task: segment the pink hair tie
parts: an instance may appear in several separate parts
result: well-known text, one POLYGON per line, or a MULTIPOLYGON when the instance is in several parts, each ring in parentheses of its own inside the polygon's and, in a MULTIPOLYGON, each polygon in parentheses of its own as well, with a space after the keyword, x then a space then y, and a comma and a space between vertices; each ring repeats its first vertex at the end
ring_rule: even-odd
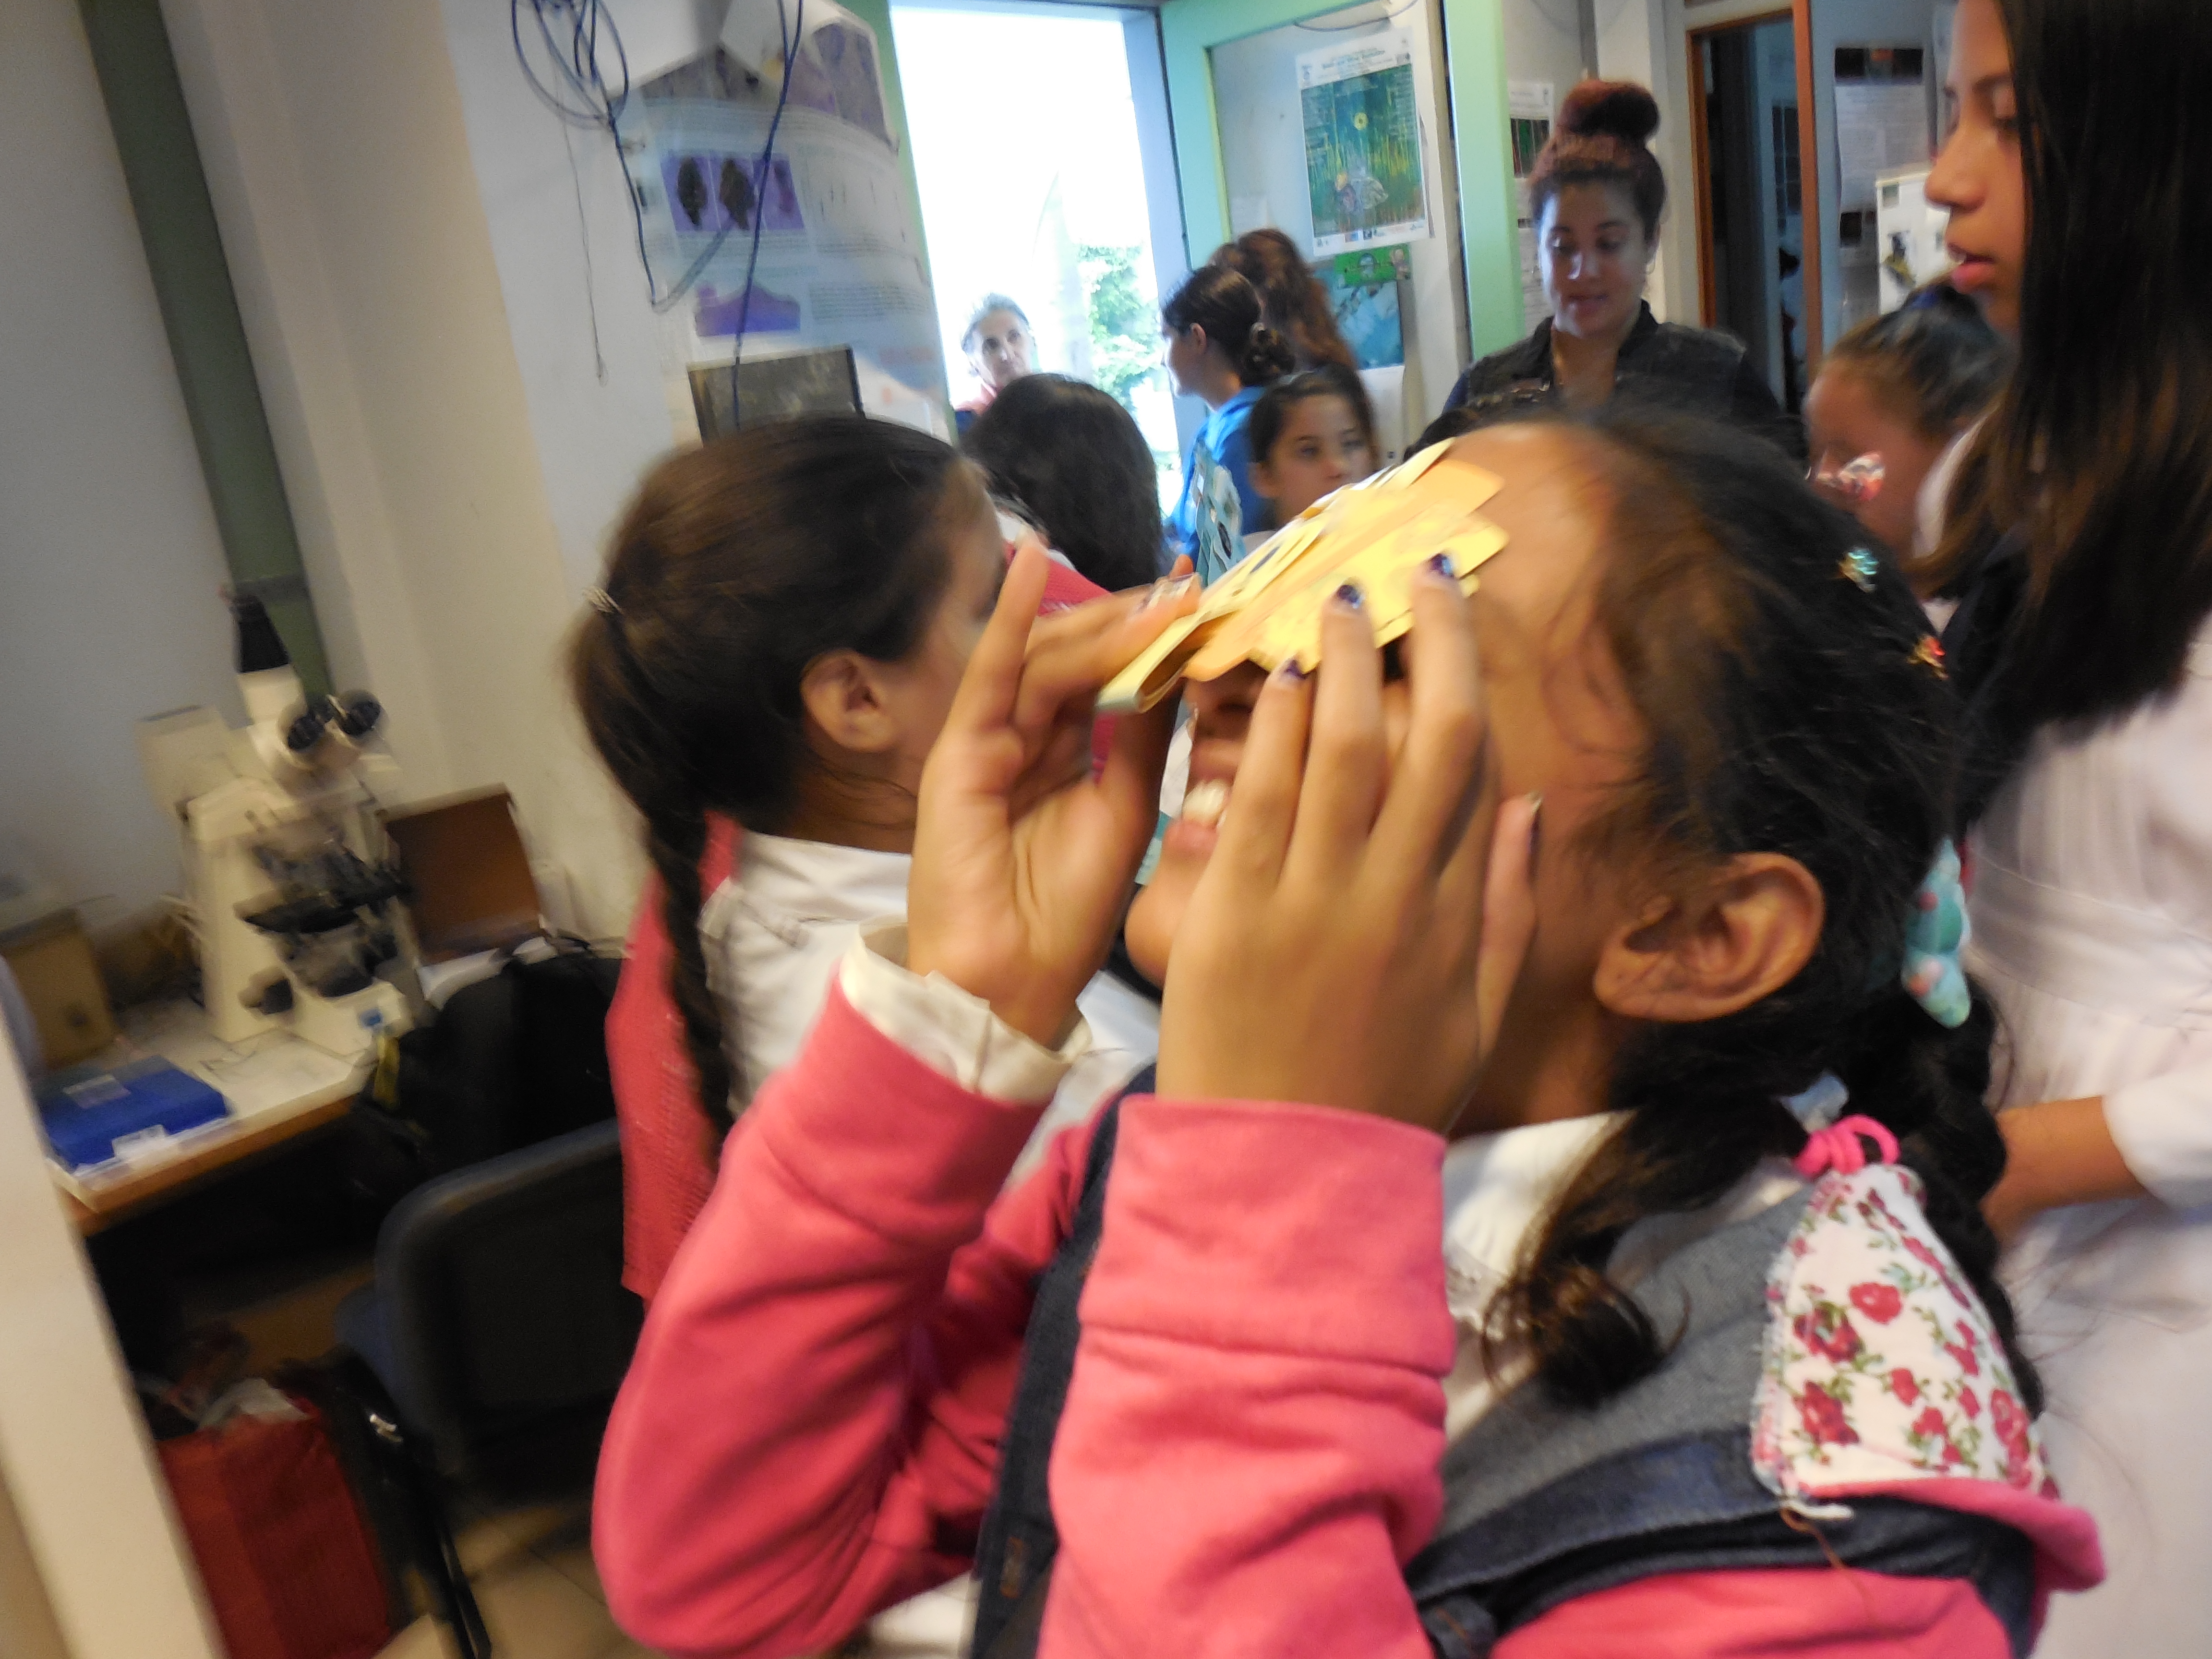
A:
POLYGON ((1898 1139, 1886 1126, 1866 1115, 1855 1115, 1844 1117, 1829 1127, 1808 1133, 1806 1146, 1793 1162, 1798 1173, 1810 1181, 1831 1170, 1847 1175, 1860 1172, 1869 1161, 1860 1137, 1873 1140, 1880 1154, 1879 1162, 1895 1163, 1900 1156, 1898 1139))

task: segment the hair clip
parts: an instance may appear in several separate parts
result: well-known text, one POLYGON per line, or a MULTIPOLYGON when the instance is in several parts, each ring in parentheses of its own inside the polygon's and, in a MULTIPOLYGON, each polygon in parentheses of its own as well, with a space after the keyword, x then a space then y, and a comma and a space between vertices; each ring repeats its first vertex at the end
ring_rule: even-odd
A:
POLYGON ((603 587, 593 586, 586 589, 583 597, 589 606, 603 616, 610 617, 619 617, 622 613, 620 605, 603 587))
POLYGON ((1934 865, 1917 890, 1907 927, 1900 985, 1940 1024, 1953 1030, 1964 1024, 1971 1011, 1971 993, 1960 957, 1972 934, 1961 878, 1961 865, 1954 845, 1948 837, 1941 845, 1934 865))
POLYGON ((1873 592, 1880 566, 1875 556, 1862 546, 1849 552, 1839 563, 1838 574, 1852 580, 1864 592, 1873 592))
POLYGON ((1938 678, 1948 680, 1948 668, 1944 652, 1940 641, 1934 635, 1923 636, 1909 659, 1913 663, 1931 669, 1938 678))

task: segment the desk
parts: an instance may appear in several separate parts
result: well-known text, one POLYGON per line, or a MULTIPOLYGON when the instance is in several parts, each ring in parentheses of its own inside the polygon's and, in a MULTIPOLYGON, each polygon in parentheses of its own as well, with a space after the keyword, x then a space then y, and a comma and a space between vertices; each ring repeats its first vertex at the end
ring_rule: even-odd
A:
POLYGON ((368 1062, 345 1062, 283 1031, 268 1032, 234 1047, 210 1036, 204 1012, 190 1003, 162 1003, 130 1011, 118 1021, 123 1035, 96 1062, 107 1066, 156 1055, 214 1085, 231 1105, 230 1115, 120 1166, 85 1177, 74 1176, 49 1161, 67 1211, 81 1233, 88 1235, 170 1200, 228 1170, 330 1124, 347 1114, 368 1062))

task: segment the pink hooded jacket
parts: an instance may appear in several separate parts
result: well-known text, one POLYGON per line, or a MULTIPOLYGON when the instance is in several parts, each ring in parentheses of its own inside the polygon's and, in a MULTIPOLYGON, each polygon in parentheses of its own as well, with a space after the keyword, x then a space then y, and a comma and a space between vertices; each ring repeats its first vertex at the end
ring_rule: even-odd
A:
MULTIPOLYGON (((998 1441, 1018 1375, 1034 1283, 1070 1224, 1089 1132, 1071 1130, 1030 1181, 997 1197, 1041 1106, 969 1094, 904 1052, 855 1011, 836 992, 799 1061, 765 1087, 726 1148, 716 1188, 662 1284, 610 1427, 599 1469, 593 1547, 612 1611, 631 1635, 672 1656, 803 1655, 834 1644, 881 1607, 964 1571, 993 1490, 998 1441)), ((1386 1120, 1304 1105, 1131 1098, 1124 1103, 1106 1236, 1084 1293, 1085 1339, 1051 1465, 1054 1507, 1062 1540, 1040 1649, 1045 1659, 1310 1654, 1428 1659, 1432 1651, 1401 1575, 1438 1522, 1446 1376, 1456 1346, 1440 1259, 1442 1139, 1386 1120)), ((2009 1659, 2008 1638, 1968 1583, 1838 1570, 1767 1569, 1662 1575, 1569 1601, 1504 1638, 1498 1659, 1581 1656, 2009 1659)), ((1961 1477, 1924 1501, 1997 1516, 2037 1544, 2047 1589, 2094 1583, 2102 1570, 2088 1519, 2044 1492, 1961 1477)))

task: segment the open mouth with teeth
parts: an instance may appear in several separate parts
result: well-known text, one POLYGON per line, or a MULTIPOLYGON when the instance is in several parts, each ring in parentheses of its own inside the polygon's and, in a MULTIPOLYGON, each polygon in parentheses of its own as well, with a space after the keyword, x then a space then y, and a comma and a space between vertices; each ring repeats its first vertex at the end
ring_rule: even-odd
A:
POLYGON ((1218 830, 1231 794, 1232 781, 1218 777, 1192 781, 1187 788, 1178 816, 1168 826, 1163 842, 1162 854, 1202 859, 1210 855, 1218 840, 1218 830))
POLYGON ((1191 783, 1186 793, 1179 821, 1204 828, 1218 828, 1230 798, 1231 786, 1228 781, 1218 779, 1210 779, 1191 783))

